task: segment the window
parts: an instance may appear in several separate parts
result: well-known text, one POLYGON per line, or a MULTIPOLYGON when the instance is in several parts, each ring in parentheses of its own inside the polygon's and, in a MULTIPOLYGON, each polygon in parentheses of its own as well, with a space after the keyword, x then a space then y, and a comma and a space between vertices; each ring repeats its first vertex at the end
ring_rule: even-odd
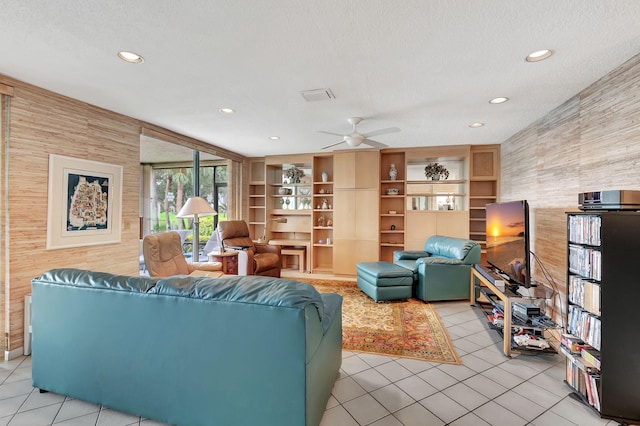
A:
MULTIPOLYGON (((174 165, 153 165, 149 202, 150 206, 151 232, 154 233, 175 230, 183 235, 185 244, 184 248, 186 252, 191 252, 190 244, 193 239, 189 232, 193 227, 189 220, 175 217, 189 197, 194 196, 194 171, 191 165, 174 165)), ((200 196, 209 202, 214 209, 218 212, 218 216, 206 216, 200 218, 199 235, 200 246, 204 246, 211 236, 219 220, 227 220, 228 206, 227 175, 227 165, 206 165, 200 165, 199 182, 199 190, 200 196)))

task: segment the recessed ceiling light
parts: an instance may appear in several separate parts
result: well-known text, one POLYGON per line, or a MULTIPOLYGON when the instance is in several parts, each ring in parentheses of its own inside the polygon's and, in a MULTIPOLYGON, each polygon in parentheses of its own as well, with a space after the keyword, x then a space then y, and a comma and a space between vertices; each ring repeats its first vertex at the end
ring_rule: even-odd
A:
POLYGON ((527 62, 534 62, 541 61, 550 57, 553 53, 551 50, 545 49, 544 50, 540 50, 532 53, 530 54, 525 58, 527 62))
POLYGON ((220 107, 219 112, 226 114, 234 114, 235 112, 236 111, 230 108, 221 108, 220 107))
POLYGON ((498 97, 490 100, 489 103, 494 104, 500 104, 508 101, 510 99, 506 97, 498 97))
POLYGON ((485 124, 480 122, 476 122, 469 125, 469 127, 473 128, 477 128, 485 126, 483 125, 485 124))
POLYGON ((278 136, 270 136, 269 139, 272 140, 278 140, 281 138, 278 136))
POLYGON ((123 60, 130 63, 141 63, 145 60, 141 56, 135 53, 127 51, 122 51, 118 52, 118 57, 123 60))

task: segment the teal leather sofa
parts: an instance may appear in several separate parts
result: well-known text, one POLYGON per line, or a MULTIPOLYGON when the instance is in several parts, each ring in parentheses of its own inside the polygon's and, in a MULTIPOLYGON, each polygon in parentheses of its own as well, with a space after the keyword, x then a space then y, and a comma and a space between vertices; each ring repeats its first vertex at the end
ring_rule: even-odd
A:
POLYGON ((481 246, 473 240, 435 235, 428 238, 422 251, 408 250, 399 250, 394 252, 394 264, 401 266, 413 271, 415 290, 415 296, 424 301, 435 301, 465 299, 470 299, 470 269, 475 264, 480 263, 481 255, 481 246))
POLYGON ((311 286, 301 282, 261 276, 212 278, 181 276, 166 278, 132 277, 72 269, 57 269, 32 280, 32 378, 34 387, 175 425, 317 426, 320 422, 341 364, 341 296, 332 293, 320 294, 311 286))

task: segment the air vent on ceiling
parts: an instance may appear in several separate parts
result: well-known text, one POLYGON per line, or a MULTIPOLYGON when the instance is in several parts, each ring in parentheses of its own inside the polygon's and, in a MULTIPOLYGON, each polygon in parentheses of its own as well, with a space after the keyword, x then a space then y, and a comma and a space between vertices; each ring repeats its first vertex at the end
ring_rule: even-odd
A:
POLYGON ((335 96, 330 89, 326 88, 321 89, 317 89, 304 91, 300 92, 304 99, 308 102, 321 101, 335 99, 335 96))

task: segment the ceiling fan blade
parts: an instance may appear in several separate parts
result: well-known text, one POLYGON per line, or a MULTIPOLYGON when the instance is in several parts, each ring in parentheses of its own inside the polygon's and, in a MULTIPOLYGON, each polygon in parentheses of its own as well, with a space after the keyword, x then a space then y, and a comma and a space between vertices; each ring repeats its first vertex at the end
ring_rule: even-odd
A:
POLYGON ((336 136, 342 137, 345 135, 338 133, 330 132, 328 131, 318 130, 317 132, 336 136))
POLYGON ((363 137, 367 138, 384 134, 392 133, 401 131, 401 129, 397 127, 391 127, 389 128, 382 129, 375 131, 370 132, 362 135, 365 136, 363 137))
POLYGON ((380 149, 389 147, 388 146, 388 145, 369 139, 364 139, 362 142, 362 143, 375 148, 380 148, 380 149))
POLYGON ((342 141, 329 145, 323 147, 320 149, 325 149, 338 145, 342 143, 346 143, 345 142, 343 139, 342 141))

